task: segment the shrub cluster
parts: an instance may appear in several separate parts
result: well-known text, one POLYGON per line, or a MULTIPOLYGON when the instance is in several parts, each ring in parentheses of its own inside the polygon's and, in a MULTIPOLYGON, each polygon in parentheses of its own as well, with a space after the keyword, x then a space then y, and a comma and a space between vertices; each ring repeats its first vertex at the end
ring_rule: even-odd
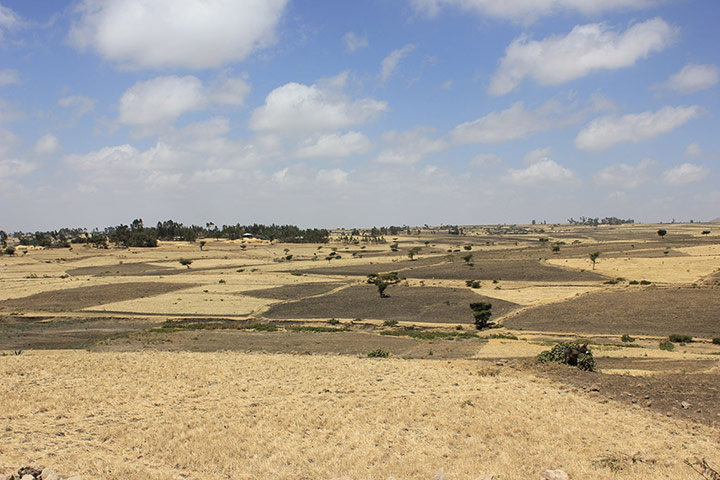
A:
POLYGON ((591 371, 595 371, 595 361, 591 350, 585 345, 573 342, 561 342, 552 347, 552 349, 542 352, 536 357, 538 361, 542 363, 555 362, 575 366, 582 370, 591 371))

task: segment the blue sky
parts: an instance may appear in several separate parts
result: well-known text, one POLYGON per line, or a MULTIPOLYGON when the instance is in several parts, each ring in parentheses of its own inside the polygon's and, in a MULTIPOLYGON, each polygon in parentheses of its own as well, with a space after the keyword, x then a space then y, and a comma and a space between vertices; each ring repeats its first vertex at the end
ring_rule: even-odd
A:
POLYGON ((720 2, 709 0, 343 0, 99 0, 55 1, 0 0, 0 228, 11 231, 112 225, 142 217, 147 224, 170 218, 186 223, 291 223, 303 226, 346 226, 554 222, 580 216, 616 216, 640 221, 709 220, 720 216, 719 143, 720 2))

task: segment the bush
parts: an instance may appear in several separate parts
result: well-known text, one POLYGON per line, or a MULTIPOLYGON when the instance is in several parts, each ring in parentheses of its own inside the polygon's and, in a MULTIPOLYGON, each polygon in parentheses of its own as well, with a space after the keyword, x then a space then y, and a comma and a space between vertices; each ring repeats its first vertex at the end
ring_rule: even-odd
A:
POLYGON ((3 251, 4 254, 14 256, 16 251, 16 250, 15 246, 7 246, 3 251))
POLYGON ((192 261, 194 260, 181 258, 177 261, 182 265, 185 266, 189 269, 191 264, 194 262, 192 261))
POLYGON ((536 358, 541 363, 555 362, 575 366, 582 370, 591 371, 595 371, 595 363, 592 351, 588 348, 586 344, 581 344, 573 342, 561 342, 552 347, 552 349, 540 353, 536 358))
POLYGON ((384 320, 383 325, 387 327, 394 327, 398 325, 398 321, 396 320, 384 320))
POLYGON ((720 337, 716 337, 712 339, 712 343, 716 345, 720 345, 720 337))
POLYGON ((467 245, 463 246, 464 249, 468 251, 471 250, 472 250, 472 246, 470 245, 467 245))
POLYGON ((476 280, 467 280, 466 282, 466 286, 476 289, 481 288, 481 282, 476 280))
POLYGON ((692 343, 693 341, 693 337, 688 335, 673 334, 669 336, 669 341, 675 343, 692 343))
POLYGON ((674 350, 674 344, 671 342, 667 340, 660 342, 659 347, 662 350, 670 351, 674 350))
POLYGON ((645 280, 641 280, 640 283, 642 285, 650 285, 652 282, 645 280))
POLYGON ((337 325, 341 323, 340 321, 334 318, 331 319, 327 322, 331 325, 337 325))
POLYGON ((633 280, 628 283, 631 285, 637 285, 640 283, 636 280, 633 280))
POLYGON ((386 358, 389 356, 389 352, 381 349, 375 349, 368 353, 367 356, 373 358, 386 358))
POLYGON ((634 342, 636 339, 627 334, 625 334, 621 337, 621 341, 624 342, 628 343, 630 342, 634 342))

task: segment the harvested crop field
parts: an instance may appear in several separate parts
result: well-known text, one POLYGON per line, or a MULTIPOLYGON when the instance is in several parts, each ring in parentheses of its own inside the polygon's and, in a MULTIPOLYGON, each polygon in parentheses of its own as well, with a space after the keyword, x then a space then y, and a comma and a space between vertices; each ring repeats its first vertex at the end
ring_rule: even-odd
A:
POLYGON ((259 289, 241 292, 244 295, 260 298, 276 299, 281 300, 295 300, 311 296, 323 294, 344 285, 342 282, 319 282, 317 283, 309 283, 289 285, 264 289, 259 289))
POLYGON ((683 334, 704 337, 720 337, 720 291, 715 288, 687 288, 629 287, 625 289, 590 293, 573 298, 564 302, 542 305, 519 312, 504 319, 503 324, 512 329, 553 332, 572 332, 586 334, 629 334, 663 336, 674 334, 683 334))
POLYGON ((216 480, 231 478, 376 478, 428 479, 440 474, 452 479, 474 478, 487 474, 502 478, 538 478, 546 468, 561 468, 573 478, 612 479, 665 479, 692 478, 684 459, 695 456, 719 463, 720 439, 712 429, 697 424, 691 428, 677 421, 610 402, 603 405, 588 396, 571 393, 545 379, 475 361, 427 361, 327 356, 266 355, 225 352, 203 353, 93 353, 56 350, 0 358, 0 372, 6 389, 0 400, 0 426, 3 432, 2 471, 28 460, 88 478, 109 480, 186 478, 216 480))
POLYGON ((294 318, 353 318, 460 324, 474 323, 469 306, 471 302, 490 301, 493 306, 492 312, 496 316, 504 315, 518 306, 513 303, 482 296, 467 289, 455 289, 435 287, 417 287, 393 286, 387 289, 388 298, 379 298, 377 287, 369 285, 356 285, 322 297, 273 305, 263 316, 273 319, 294 318))
POLYGON ((36 294, 25 297, 0 301, 0 312, 27 311, 41 311, 58 312, 78 310, 89 307, 110 303, 148 297, 175 291, 195 286, 195 284, 151 282, 132 282, 82 287, 51 291, 36 294))

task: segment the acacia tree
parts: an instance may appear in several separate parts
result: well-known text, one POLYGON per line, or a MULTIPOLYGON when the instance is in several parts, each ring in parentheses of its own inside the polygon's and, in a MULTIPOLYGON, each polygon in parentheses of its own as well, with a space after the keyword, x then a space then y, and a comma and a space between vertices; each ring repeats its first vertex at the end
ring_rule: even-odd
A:
POLYGON ((668 232, 664 229, 659 229, 657 232, 657 233, 662 239, 667 233, 668 232))
POLYGON ((600 256, 600 252, 594 252, 589 254, 590 259, 592 262, 593 266, 593 270, 595 270, 595 266, 597 258, 600 256))
POLYGON ((390 273, 378 274, 370 274, 367 281, 369 284, 373 284, 377 286, 380 298, 387 298, 388 296, 384 293, 388 286, 393 285, 399 283, 400 280, 397 272, 388 272, 390 273))
POLYGON ((181 259, 178 260, 181 265, 185 266, 189 269, 190 269, 190 265, 194 262, 192 261, 194 260, 181 258, 181 259))
POLYGON ((491 310, 492 304, 488 302, 473 302, 475 303, 470 303, 470 307, 473 313, 474 321, 476 329, 480 330, 489 327, 489 320, 492 314, 491 310))
POLYGON ((416 255, 421 251, 421 247, 413 247, 409 249, 407 253, 408 256, 411 261, 414 260, 415 255, 416 255))

